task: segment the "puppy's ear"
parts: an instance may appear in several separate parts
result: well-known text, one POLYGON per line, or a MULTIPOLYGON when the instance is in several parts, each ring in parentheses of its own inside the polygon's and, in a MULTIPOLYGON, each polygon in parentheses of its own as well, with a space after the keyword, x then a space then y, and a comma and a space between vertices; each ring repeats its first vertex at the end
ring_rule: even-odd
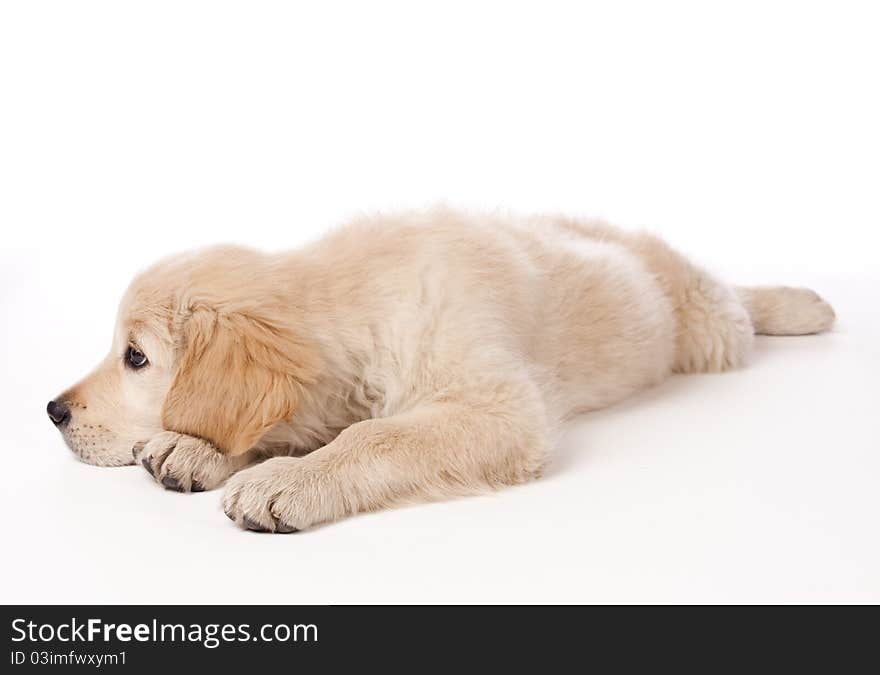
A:
POLYGON ((295 337, 290 329, 241 312, 219 313, 207 307, 194 310, 184 325, 182 354, 162 411, 162 421, 165 429, 206 439, 225 452, 235 455, 247 451, 275 424, 293 416, 301 386, 313 380, 317 371, 316 354, 295 337))

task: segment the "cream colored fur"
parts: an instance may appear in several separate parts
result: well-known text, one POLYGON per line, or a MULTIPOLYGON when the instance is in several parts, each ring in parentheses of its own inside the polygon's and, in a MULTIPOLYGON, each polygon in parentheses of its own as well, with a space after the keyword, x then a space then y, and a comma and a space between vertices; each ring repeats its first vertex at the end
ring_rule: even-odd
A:
POLYGON ((561 422, 573 414, 608 406, 677 372, 717 372, 746 363, 755 333, 802 334, 828 330, 835 316, 830 306, 810 290, 787 288, 732 288, 717 280, 650 234, 625 232, 601 223, 554 217, 518 219, 439 210, 363 218, 296 252, 272 255, 236 247, 221 247, 169 258, 136 277, 121 302, 111 355, 88 378, 61 396, 73 413, 63 431, 68 444, 85 461, 106 466, 140 462, 165 486, 182 490, 212 489, 228 479, 223 507, 233 520, 250 529, 286 532, 403 502, 474 493, 538 477, 547 462, 561 422), (147 354, 149 366, 137 371, 125 367, 122 357, 130 344, 147 354))

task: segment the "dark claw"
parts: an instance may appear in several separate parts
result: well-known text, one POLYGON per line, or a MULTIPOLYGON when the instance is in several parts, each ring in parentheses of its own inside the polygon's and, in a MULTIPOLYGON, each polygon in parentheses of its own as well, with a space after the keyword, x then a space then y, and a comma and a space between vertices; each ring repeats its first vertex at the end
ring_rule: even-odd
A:
POLYGON ((152 467, 148 459, 144 458, 141 463, 151 476, 155 475, 152 467))
POLYGON ((250 519, 246 516, 244 516, 242 521, 245 527, 250 530, 258 532, 268 532, 268 530, 260 524, 250 519))
POLYGON ((174 477, 170 475, 166 475, 162 480, 162 484, 168 489, 180 492, 184 491, 183 490, 179 483, 174 477))
POLYGON ((136 459, 138 455, 143 449, 145 447, 145 443, 141 442, 136 442, 132 447, 132 454, 134 459, 136 459))
POLYGON ((205 490, 204 486, 199 482, 195 480, 193 480, 190 488, 191 492, 204 492, 205 490))
POLYGON ((276 527, 275 532, 284 534, 288 533, 299 532, 298 528, 293 527, 279 521, 276 527))

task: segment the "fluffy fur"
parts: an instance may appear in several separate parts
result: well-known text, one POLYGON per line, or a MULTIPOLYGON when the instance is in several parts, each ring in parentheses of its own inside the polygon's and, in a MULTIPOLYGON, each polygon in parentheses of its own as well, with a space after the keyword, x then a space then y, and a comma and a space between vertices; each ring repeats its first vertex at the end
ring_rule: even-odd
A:
POLYGON ((438 208, 430 212, 361 219, 296 252, 270 255, 238 247, 221 247, 166 259, 135 278, 121 302, 111 353, 92 374, 58 398, 71 408, 71 418, 61 429, 69 446, 86 462, 103 465, 143 464, 161 485, 178 490, 212 489, 228 479, 223 508, 237 524, 251 529, 286 532, 407 501, 463 495, 539 477, 562 421, 573 414, 609 405, 676 372, 715 372, 744 365, 755 334, 807 334, 829 329, 835 316, 830 306, 810 290, 790 288, 732 288, 720 282, 650 234, 625 232, 601 223, 554 217, 524 219, 471 215, 438 208), (131 344, 148 356, 149 365, 137 371, 125 366, 123 356, 131 344))

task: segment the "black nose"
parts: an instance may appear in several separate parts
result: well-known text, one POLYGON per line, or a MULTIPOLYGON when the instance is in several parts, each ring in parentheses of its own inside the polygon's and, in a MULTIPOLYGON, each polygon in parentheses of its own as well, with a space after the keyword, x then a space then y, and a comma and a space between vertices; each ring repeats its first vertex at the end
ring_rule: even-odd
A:
POLYGON ((56 426, 61 426, 67 423, 70 418, 70 410, 67 405, 61 402, 53 400, 48 403, 47 408, 47 412, 49 417, 56 426))

